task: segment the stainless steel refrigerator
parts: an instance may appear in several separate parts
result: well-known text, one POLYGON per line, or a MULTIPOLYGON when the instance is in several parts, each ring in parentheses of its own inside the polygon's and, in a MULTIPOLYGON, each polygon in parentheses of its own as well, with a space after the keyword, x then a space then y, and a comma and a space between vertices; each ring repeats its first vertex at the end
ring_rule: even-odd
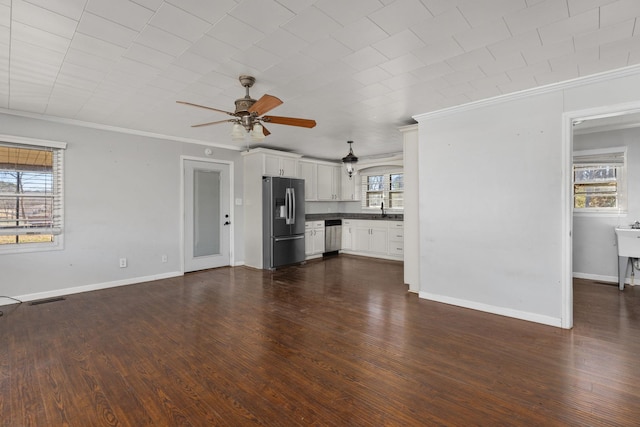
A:
POLYGON ((262 185, 263 195, 263 268, 270 269, 290 264, 305 262, 305 217, 304 206, 305 200, 303 179, 299 179, 275 177, 263 177, 262 185))

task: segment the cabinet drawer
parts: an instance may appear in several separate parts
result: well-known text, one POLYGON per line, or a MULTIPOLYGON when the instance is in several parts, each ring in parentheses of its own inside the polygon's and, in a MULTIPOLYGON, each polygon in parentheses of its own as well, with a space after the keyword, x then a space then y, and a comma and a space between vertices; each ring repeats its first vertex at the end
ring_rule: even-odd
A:
POLYGON ((401 242, 390 242, 389 249, 389 254, 391 255, 398 256, 402 256, 403 254, 403 243, 401 242))
POLYGON ((403 242, 404 238, 404 231, 403 229, 391 228, 389 231, 389 240, 393 242, 403 242))
POLYGON ((389 221, 390 225, 389 227, 394 230, 397 229, 403 229, 404 225, 402 221, 389 221))
POLYGON ((314 221, 313 224, 313 228, 317 229, 320 228, 324 228, 325 224, 325 222, 323 221, 314 221))

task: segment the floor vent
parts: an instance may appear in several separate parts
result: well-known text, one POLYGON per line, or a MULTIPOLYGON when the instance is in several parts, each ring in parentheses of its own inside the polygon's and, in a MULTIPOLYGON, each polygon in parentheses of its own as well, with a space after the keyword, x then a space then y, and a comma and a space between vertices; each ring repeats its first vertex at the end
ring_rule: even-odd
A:
POLYGON ((49 303, 53 302, 62 301, 66 299, 62 297, 53 297, 55 298, 44 299, 31 302, 30 305, 37 305, 49 303))

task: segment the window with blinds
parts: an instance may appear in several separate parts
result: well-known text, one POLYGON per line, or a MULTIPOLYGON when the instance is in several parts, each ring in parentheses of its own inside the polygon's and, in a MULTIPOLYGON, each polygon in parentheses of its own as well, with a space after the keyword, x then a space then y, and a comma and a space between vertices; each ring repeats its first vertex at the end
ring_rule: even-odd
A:
POLYGON ((391 171, 383 170, 367 173, 361 173, 361 183, 362 195, 361 199, 363 208, 376 209, 381 209, 383 202, 385 209, 404 209, 403 199, 404 195, 403 173, 400 171, 391 171))
POLYGON ((609 149, 574 152, 573 161, 573 189, 574 211, 581 212, 616 212, 625 210, 626 191, 625 178, 626 148, 609 149))
POLYGON ((18 248, 22 250, 31 248, 44 249, 58 246, 63 227, 63 154, 66 144, 46 141, 26 140, 22 138, 0 137, 0 252, 9 252, 18 248))

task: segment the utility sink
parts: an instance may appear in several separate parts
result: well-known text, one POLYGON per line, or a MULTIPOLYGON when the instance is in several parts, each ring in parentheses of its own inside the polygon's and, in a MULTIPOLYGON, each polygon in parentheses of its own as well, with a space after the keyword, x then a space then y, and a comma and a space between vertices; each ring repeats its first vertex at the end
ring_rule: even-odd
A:
POLYGON ((615 228, 615 232, 617 237, 618 259, 618 269, 619 289, 624 291, 624 285, 631 258, 640 258, 640 229, 634 228, 615 228))
POLYGON ((640 258, 640 229, 624 228, 615 228, 617 239, 618 256, 623 257, 636 258, 640 258))

